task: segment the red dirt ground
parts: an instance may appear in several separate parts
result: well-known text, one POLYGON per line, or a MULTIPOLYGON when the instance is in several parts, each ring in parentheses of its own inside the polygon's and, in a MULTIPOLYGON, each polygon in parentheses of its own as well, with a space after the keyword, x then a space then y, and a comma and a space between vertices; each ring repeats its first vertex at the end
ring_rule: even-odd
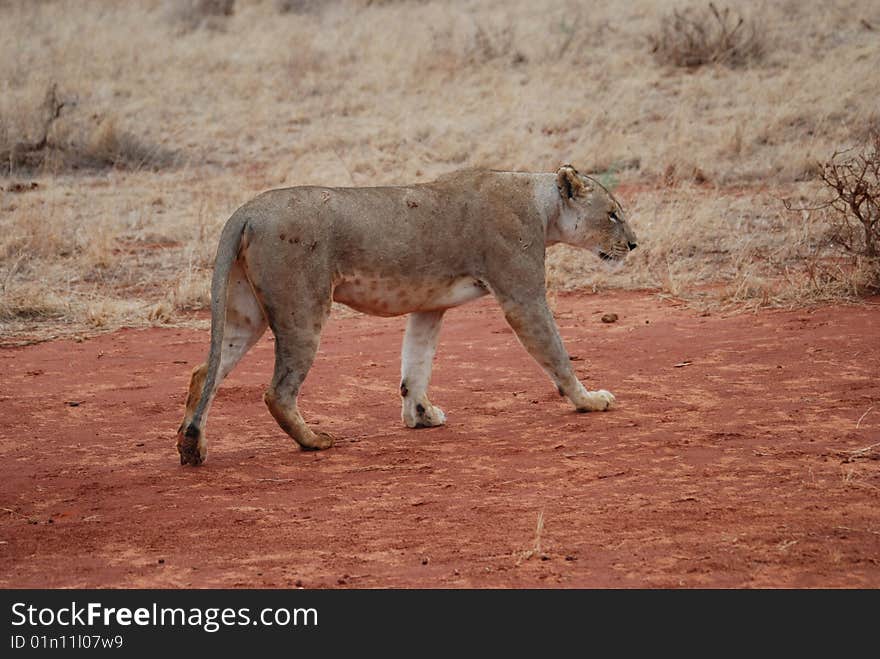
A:
POLYGON ((62 341, 0 351, 0 448, 1 452, 0 587, 699 587, 880 587, 880 469, 880 360, 877 303, 724 317, 704 316, 646 293, 566 294, 555 299, 557 319, 580 376, 590 388, 605 387, 617 394, 618 408, 603 414, 576 414, 518 344, 494 304, 487 299, 446 314, 431 396, 450 416, 445 428, 413 431, 401 426, 397 393, 403 319, 343 318, 331 320, 300 401, 306 418, 342 439, 330 452, 301 453, 276 426, 260 399, 271 372, 272 338, 263 339, 221 389, 208 426, 210 458, 201 468, 179 467, 174 439, 190 370, 206 353, 208 332, 171 329, 121 331, 79 343, 62 341), (607 311, 620 315, 614 325, 599 322, 607 311))

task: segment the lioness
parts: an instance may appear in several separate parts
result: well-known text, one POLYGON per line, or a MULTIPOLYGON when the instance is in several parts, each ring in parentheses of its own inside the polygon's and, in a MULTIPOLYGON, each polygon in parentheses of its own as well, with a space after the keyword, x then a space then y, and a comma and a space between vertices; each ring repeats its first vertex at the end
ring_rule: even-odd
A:
POLYGON ((206 459, 205 421, 218 386, 269 325, 276 337, 274 376, 264 399, 277 424, 304 449, 328 449, 334 442, 329 434, 310 430, 297 409, 297 395, 316 354, 320 333, 334 300, 371 315, 390 316, 409 314, 402 351, 402 419, 411 428, 438 426, 445 422, 445 413, 429 401, 427 391, 442 318, 446 310, 492 292, 521 343, 580 412, 606 410, 615 400, 608 390, 587 391, 573 371, 545 297, 545 247, 560 242, 590 249, 603 259, 619 259, 636 247, 636 238, 615 198, 595 180, 565 164, 555 174, 488 171, 460 171, 430 183, 397 187, 349 188, 299 187, 267 191, 239 208, 227 222, 220 237, 212 283, 212 324, 208 361, 193 370, 177 445, 182 464, 198 465, 206 459))

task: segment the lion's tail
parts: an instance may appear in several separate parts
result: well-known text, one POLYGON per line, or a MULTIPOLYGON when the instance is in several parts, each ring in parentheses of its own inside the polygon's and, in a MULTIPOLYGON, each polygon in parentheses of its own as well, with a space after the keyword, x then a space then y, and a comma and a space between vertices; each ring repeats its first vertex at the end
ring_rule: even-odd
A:
POLYGON ((235 213, 227 222, 222 230, 215 261, 211 290, 211 325, 210 346, 205 380, 202 392, 192 418, 185 431, 185 436, 194 439, 199 437, 203 417, 214 392, 220 366, 228 299, 228 285, 230 272, 238 256, 244 231, 249 220, 245 214, 235 213))

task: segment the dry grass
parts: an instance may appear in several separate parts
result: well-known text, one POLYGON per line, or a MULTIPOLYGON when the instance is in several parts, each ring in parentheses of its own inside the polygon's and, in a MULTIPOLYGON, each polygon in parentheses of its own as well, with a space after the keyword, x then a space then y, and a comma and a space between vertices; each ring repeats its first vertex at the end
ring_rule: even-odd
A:
POLYGON ((0 4, 0 153, 12 142, 39 141, 47 92, 54 83, 65 106, 46 137, 56 148, 42 150, 34 163, 7 157, 0 179, 0 331, 4 336, 191 321, 192 311, 207 304, 210 269, 219 228, 234 208, 264 189, 297 184, 359 185, 424 181, 463 166, 548 171, 567 161, 616 185, 640 237, 640 247, 620 271, 610 273, 590 255, 556 247, 550 251, 548 277, 552 287, 648 287, 706 305, 794 304, 850 296, 853 291, 821 273, 845 265, 814 248, 828 238, 827 218, 816 212, 790 217, 779 198, 816 198, 815 162, 858 142, 880 122, 877 106, 877 30, 880 8, 869 0, 854 0, 843 7, 817 2, 737 3, 743 17, 758 16, 767 48, 758 66, 675 69, 658 63, 648 47, 663 19, 684 6, 672 1, 618 3, 465 1, 292 3, 286 13, 276 0, 237 0, 232 15, 215 15, 217 29, 182 29, 163 0, 134 3, 86 0, 76 5, 15 0, 0 4))
POLYGON ((544 552, 542 546, 542 538, 544 526, 544 512, 543 510, 538 513, 536 525, 534 541, 531 549, 523 551, 517 561, 517 565, 523 561, 528 560, 534 557, 538 557, 542 560, 549 558, 544 552))

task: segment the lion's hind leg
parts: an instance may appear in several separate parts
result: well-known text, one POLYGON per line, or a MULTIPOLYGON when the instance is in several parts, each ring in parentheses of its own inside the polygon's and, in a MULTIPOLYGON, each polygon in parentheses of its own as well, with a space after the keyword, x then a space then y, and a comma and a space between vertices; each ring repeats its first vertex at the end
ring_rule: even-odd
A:
MULTIPOLYGON (((221 382, 267 329, 267 320, 240 263, 235 262, 230 272, 220 366, 214 388, 210 395, 212 399, 221 382)), ((184 419, 178 431, 177 445, 182 464, 199 464, 206 458, 207 444, 204 429, 211 400, 198 428, 191 428, 191 423, 204 387, 208 363, 204 363, 193 370, 189 386, 184 419)))
POLYGON ((275 336, 275 368, 272 382, 264 397, 268 409, 279 425, 304 450, 323 450, 333 446, 334 438, 329 433, 312 431, 299 413, 297 399, 300 388, 314 360, 319 344, 321 330, 330 310, 330 294, 328 289, 327 294, 315 297, 304 295, 292 297, 289 313, 279 313, 280 308, 270 312, 270 323, 275 336))

